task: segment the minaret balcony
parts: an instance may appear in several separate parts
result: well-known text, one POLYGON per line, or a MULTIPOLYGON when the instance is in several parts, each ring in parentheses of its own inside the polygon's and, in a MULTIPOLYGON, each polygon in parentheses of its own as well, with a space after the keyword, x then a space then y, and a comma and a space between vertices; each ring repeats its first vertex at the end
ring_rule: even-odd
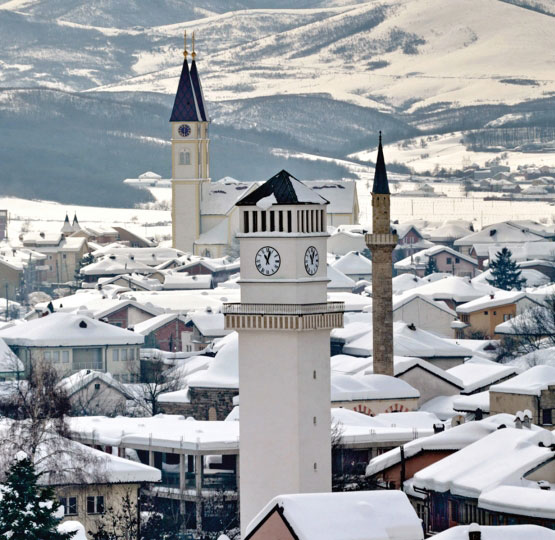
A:
POLYGON ((332 329, 343 326, 344 302, 327 302, 325 303, 303 304, 264 304, 228 303, 223 305, 223 311, 226 329, 241 330, 274 330, 278 331, 291 330, 295 331, 332 329))
POLYGON ((371 249, 373 247, 387 247, 396 246, 398 242, 398 235, 389 233, 378 233, 374 234, 365 234, 365 242, 367 246, 371 249))

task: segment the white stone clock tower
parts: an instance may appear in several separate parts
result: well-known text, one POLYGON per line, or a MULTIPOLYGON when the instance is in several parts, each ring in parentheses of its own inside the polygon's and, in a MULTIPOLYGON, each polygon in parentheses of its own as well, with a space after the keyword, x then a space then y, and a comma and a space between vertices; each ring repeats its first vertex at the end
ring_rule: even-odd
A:
POLYGON ((207 117, 202 89, 196 64, 193 37, 193 47, 191 68, 189 69, 186 46, 184 52, 184 61, 170 120, 172 131, 171 143, 172 147, 172 240, 174 248, 192 252, 194 243, 201 233, 201 210, 202 184, 210 181, 209 174, 209 150, 208 127, 209 121, 207 117))
POLYGON ((331 490, 330 380, 330 329, 343 326, 343 303, 327 302, 327 231, 326 200, 284 170, 238 202, 240 211, 241 303, 224 305, 225 326, 239 332, 240 408, 240 514, 242 531, 269 500, 279 494, 291 493, 324 492, 331 490))

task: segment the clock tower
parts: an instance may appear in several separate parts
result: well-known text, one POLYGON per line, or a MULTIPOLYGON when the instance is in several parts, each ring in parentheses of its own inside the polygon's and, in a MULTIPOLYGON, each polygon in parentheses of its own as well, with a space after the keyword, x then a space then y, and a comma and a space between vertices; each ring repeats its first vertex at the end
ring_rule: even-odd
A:
POLYGON ((209 156, 208 121, 201 84, 196 63, 196 53, 194 49, 194 34, 193 37, 192 63, 189 70, 185 38, 184 61, 170 120, 172 133, 171 139, 172 153, 172 239, 173 247, 185 251, 193 252, 194 243, 201 233, 201 203, 203 183, 209 182, 209 156))
POLYGON ((240 219, 241 303, 224 305, 225 327, 239 332, 240 416, 240 512, 242 532, 264 505, 276 495, 288 493, 325 492, 331 491, 330 376, 330 329, 343 326, 343 303, 327 301, 327 231, 326 200, 284 170, 236 203, 240 210, 240 219))

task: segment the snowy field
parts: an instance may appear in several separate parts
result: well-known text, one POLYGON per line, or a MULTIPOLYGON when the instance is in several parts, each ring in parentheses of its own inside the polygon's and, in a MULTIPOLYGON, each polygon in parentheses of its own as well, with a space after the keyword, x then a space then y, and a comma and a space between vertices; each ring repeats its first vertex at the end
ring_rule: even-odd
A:
POLYGON ((10 240, 16 242, 23 229, 49 233, 59 232, 67 212, 71 221, 75 211, 81 225, 95 227, 101 225, 109 226, 114 225, 124 227, 142 236, 152 236, 160 238, 171 234, 171 212, 162 210, 151 210, 127 208, 104 208, 84 206, 66 205, 49 201, 26 200, 17 198, 3 197, 0 201, 0 209, 7 209, 9 213, 9 220, 8 235, 10 240))
MULTIPOLYGON (((430 137, 424 136, 383 146, 387 162, 395 162, 403 164, 411 168, 417 173, 428 171, 433 171, 435 167, 450 169, 462 169, 474 163, 483 167, 489 161, 495 158, 499 155, 491 152, 475 152, 467 150, 462 143, 462 131, 448 134, 430 137)), ((500 164, 510 166, 512 170, 516 170, 519 165, 555 166, 555 152, 533 153, 504 151, 500 164)), ((363 161, 375 160, 377 149, 376 147, 353 154, 349 157, 363 161)))

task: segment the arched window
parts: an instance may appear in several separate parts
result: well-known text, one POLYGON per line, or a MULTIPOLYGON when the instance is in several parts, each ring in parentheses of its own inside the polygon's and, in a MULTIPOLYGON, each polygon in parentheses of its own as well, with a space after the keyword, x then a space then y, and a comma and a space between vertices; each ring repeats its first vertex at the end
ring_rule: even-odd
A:
POLYGON ((181 151, 179 154, 179 164, 182 165, 190 165, 190 152, 188 151, 181 151))

